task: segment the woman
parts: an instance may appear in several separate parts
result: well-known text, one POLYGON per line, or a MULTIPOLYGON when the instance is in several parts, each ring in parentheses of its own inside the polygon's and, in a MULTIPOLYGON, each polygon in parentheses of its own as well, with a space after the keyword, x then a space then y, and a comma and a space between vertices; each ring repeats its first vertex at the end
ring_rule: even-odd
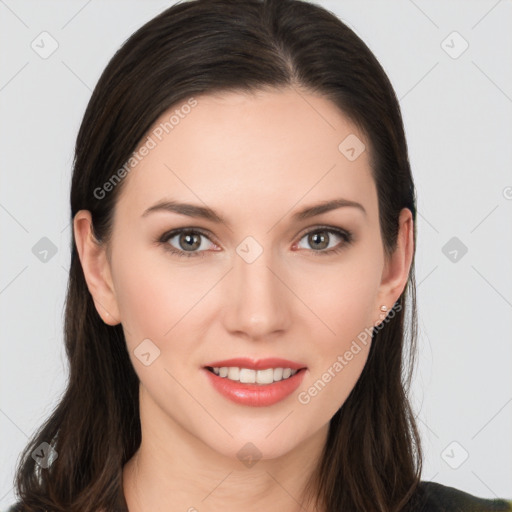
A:
POLYGON ((59 405, 26 449, 17 471, 18 510, 86 511, 241 510, 373 511, 512 510, 512 502, 480 499, 453 488, 421 480, 422 448, 407 394, 405 351, 415 354, 416 326, 414 267, 416 200, 399 105, 389 80, 368 47, 335 16, 318 6, 296 0, 193 0, 169 8, 134 33, 108 64, 94 91, 77 138, 71 194, 73 240, 65 325, 66 348, 70 363, 69 385, 59 405))

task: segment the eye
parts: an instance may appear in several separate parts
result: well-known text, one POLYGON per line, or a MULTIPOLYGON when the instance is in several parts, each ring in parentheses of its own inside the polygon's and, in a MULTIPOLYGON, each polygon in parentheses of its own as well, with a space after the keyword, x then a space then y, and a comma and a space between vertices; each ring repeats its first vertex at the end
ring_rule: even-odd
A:
MULTIPOLYGON (((179 229, 164 234, 158 241, 164 245, 165 249, 174 254, 181 256, 189 257, 204 256, 205 249, 208 249, 208 244, 203 243, 201 237, 207 240, 210 240, 203 232, 193 229, 179 229), (175 239, 175 245, 171 244, 172 239, 175 239)), ((215 243, 210 242, 215 248, 215 243)))
POLYGON ((351 232, 335 228, 325 227, 318 227, 313 230, 305 234, 300 240, 307 238, 306 243, 315 249, 311 252, 315 255, 325 255, 336 254, 342 250, 353 241, 353 236, 351 232), (333 245, 331 245, 332 239, 332 234, 333 234, 344 242, 333 245))

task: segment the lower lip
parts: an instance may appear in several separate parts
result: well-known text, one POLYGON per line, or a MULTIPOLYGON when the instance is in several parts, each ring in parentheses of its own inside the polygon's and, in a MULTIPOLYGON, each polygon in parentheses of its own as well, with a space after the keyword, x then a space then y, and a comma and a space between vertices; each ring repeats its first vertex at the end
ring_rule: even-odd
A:
POLYGON ((299 387, 304 377, 306 369, 304 368, 298 371, 292 376, 287 379, 275 382, 271 384, 249 384, 231 380, 226 377, 220 377, 207 369, 203 368, 215 389, 224 396, 229 399, 238 404, 257 407, 269 406, 279 402, 287 397, 299 387))

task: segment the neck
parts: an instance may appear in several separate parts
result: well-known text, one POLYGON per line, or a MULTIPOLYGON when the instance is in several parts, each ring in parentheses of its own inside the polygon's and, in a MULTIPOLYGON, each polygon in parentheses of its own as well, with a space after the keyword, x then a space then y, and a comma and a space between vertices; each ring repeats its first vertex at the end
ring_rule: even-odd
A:
MULTIPOLYGON (((159 418, 148 410, 157 404, 150 404, 145 396, 146 401, 141 401, 141 417, 142 441, 138 450, 123 468, 123 488, 126 501, 130 512, 182 510, 187 511, 216 511, 231 512, 243 510, 249 512, 265 510, 269 512, 319 512, 313 496, 316 489, 306 496, 304 491, 309 479, 313 476, 327 437, 328 424, 290 451, 276 458, 244 458, 240 455, 231 457, 221 454, 184 429, 176 422, 170 420, 168 416, 159 418), (151 422, 144 421, 145 417, 152 418, 151 422)), ((251 454, 251 448, 248 444, 245 449, 251 454)))

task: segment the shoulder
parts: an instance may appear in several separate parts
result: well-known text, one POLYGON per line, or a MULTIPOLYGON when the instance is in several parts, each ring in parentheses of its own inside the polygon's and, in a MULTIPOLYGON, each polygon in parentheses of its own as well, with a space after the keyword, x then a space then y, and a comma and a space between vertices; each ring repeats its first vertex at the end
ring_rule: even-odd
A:
POLYGON ((440 484, 435 482, 425 481, 421 481, 417 493, 421 506, 417 512, 512 512, 512 501, 504 499, 487 499, 478 497, 458 489, 440 484))

